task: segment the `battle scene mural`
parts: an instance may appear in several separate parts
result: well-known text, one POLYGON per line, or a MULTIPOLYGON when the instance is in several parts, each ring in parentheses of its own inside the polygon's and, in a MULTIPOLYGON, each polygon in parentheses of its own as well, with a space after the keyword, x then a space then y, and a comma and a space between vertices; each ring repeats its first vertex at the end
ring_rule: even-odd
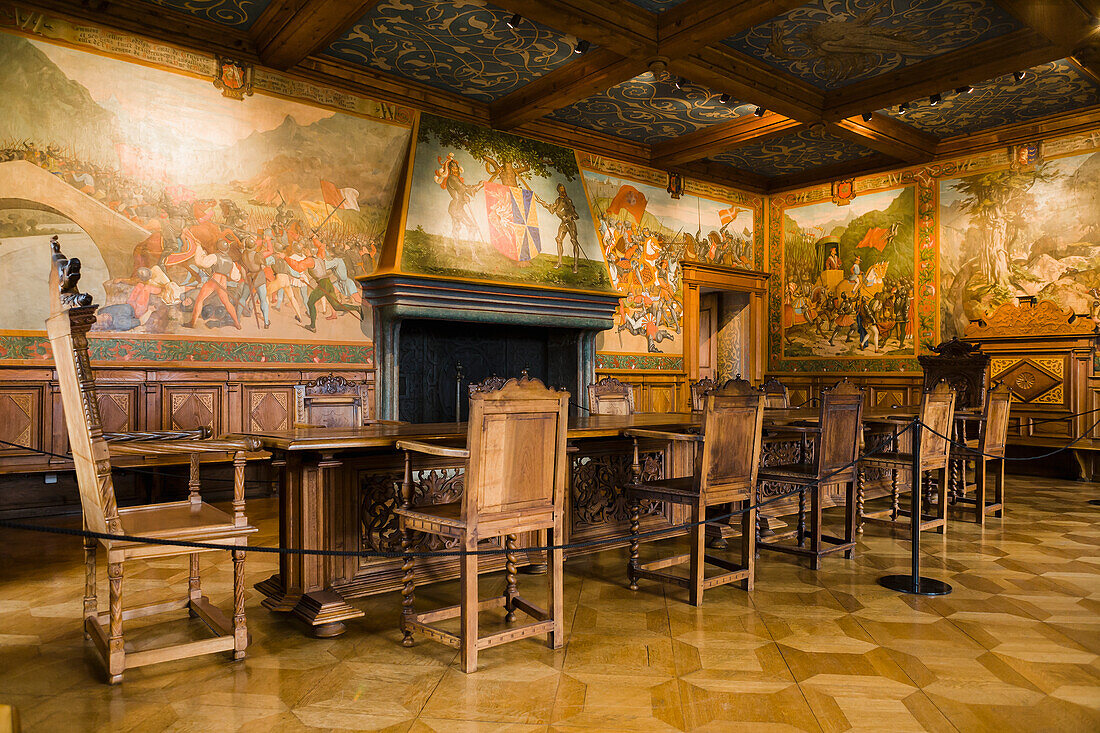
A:
POLYGON ((400 125, 256 92, 242 101, 226 99, 208 79, 169 72, 0 32, 0 85, 5 103, 0 112, 0 272, 4 283, 19 283, 19 297, 0 312, 0 332, 42 331, 48 300, 45 293, 49 236, 58 235, 65 251, 84 260, 85 284, 101 307, 96 330, 116 336, 363 343, 365 338, 355 277, 370 272, 393 199, 400 167, 409 145, 411 116, 400 125))
MULTIPOLYGON (((682 329, 683 311, 680 262, 689 260, 749 269, 757 269, 756 219, 761 201, 719 186, 707 186, 710 197, 686 193, 679 199, 672 199, 666 189, 651 181, 655 173, 593 158, 585 158, 584 179, 602 250, 610 269, 612 282, 624 296, 615 315, 615 329, 600 335, 596 347, 602 351, 657 353, 682 353, 682 329), (633 173, 636 177, 622 177, 623 172, 633 173)), ((702 188, 697 182, 690 182, 692 189, 702 188)))
POLYGON ((420 120, 402 250, 403 271, 441 277, 504 281, 543 287, 610 292, 613 285, 596 237, 575 154, 572 150, 422 113, 420 120))
POLYGON ((913 185, 860 194, 843 206, 830 201, 786 208, 782 213, 781 313, 772 315, 779 321, 782 357, 870 358, 914 355, 913 320, 914 274, 916 265, 915 226, 916 195, 913 185))
POLYGON ((1047 157, 1057 144, 1037 143, 1015 147, 1011 158, 998 166, 939 180, 940 257, 942 278, 942 328, 944 339, 962 335, 969 321, 985 317, 1002 304, 1023 296, 1034 296, 1078 313, 1096 316, 1100 294, 1100 151, 1100 132, 1080 142, 1086 151, 1047 157))

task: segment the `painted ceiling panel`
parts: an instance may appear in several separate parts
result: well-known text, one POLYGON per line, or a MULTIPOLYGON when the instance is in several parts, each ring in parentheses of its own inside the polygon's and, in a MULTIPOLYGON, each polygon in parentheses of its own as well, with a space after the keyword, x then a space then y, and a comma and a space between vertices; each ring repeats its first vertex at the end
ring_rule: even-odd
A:
POLYGON ((201 19, 244 30, 248 30, 273 0, 144 0, 148 2, 166 8, 190 14, 201 19))
POLYGON ((506 23, 513 14, 479 0, 383 0, 324 52, 328 55, 487 102, 507 94, 573 59, 576 39, 525 19, 513 30, 506 23))
POLYGON ((563 122, 645 143, 651 143, 669 139, 718 123, 738 118, 753 111, 756 107, 731 100, 729 105, 722 104, 719 95, 699 85, 686 84, 678 91, 671 81, 657 81, 650 71, 609 89, 554 112, 549 117, 563 122))
POLYGON ((768 177, 796 174, 812 168, 850 161, 873 155, 874 151, 864 146, 824 134, 803 130, 742 147, 714 156, 713 159, 740 169, 768 177))
POLYGON ((1017 82, 1011 74, 974 85, 971 94, 961 94, 953 91, 943 94, 943 101, 932 107, 927 99, 920 100, 904 115, 899 114, 896 107, 879 112, 940 138, 966 134, 1100 104, 1100 89, 1068 59, 1032 67, 1022 81, 1017 82))
POLYGON ((631 3, 651 12, 659 13, 683 3, 688 0, 627 0, 631 3))
POLYGON ((1006 34, 1021 27, 1018 21, 990 0, 814 0, 809 3, 726 39, 724 43, 824 90, 833 90, 1006 34))

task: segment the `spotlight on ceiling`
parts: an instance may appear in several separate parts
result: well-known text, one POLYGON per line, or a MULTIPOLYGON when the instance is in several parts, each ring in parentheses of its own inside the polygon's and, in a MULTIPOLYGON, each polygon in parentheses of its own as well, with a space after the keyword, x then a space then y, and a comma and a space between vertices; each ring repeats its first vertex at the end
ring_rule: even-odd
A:
POLYGON ((873 118, 873 113, 863 113, 862 118, 864 122, 871 122, 873 118))
POLYGON ((755 117, 763 117, 766 111, 763 107, 757 106, 753 113, 755 117))
POLYGON ((590 45, 587 40, 579 40, 576 45, 574 51, 575 54, 582 54, 586 53, 589 49, 590 45))
POLYGON ((910 109, 910 105, 907 101, 899 105, 898 110, 898 114, 902 115, 906 114, 910 109))
POLYGON ((684 86, 690 82, 682 77, 678 77, 674 80, 673 85, 676 90, 683 90, 684 86))
POLYGON ((974 89, 971 85, 964 85, 959 87, 955 91, 959 94, 968 94, 972 93, 974 89))
POLYGON ((1027 75, 1026 71, 1018 71, 1013 73, 1013 77, 1016 83, 1020 83, 1025 79, 1027 75))
POLYGON ((516 29, 522 21, 522 16, 518 13, 511 16, 506 22, 508 27, 512 29, 516 29))
POLYGON ((931 106, 935 106, 939 104, 942 100, 942 96, 938 93, 930 96, 929 101, 931 106))
POLYGON ((722 94, 719 99, 720 103, 724 105, 729 105, 731 101, 731 96, 728 94, 722 94))

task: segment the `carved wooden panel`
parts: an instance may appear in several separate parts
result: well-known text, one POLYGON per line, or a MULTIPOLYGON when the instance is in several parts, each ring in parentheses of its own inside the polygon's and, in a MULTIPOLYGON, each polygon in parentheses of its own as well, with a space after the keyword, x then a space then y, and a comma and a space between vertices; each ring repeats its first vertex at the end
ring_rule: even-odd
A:
POLYGON ((645 411, 661 413, 676 411, 676 396, 677 392, 675 384, 650 384, 645 387, 646 405, 645 411))
MULTIPOLYGON (((31 448, 41 447, 40 423, 41 419, 41 390, 36 388, 1 388, 0 393, 0 440, 31 448)), ((10 445, 0 444, 0 451, 20 450, 10 445)))
POLYGON ((244 422, 249 432, 266 432, 286 430, 291 427, 292 405, 291 389, 287 387, 279 388, 246 388, 245 413, 244 422))
POLYGON ((102 430, 106 432, 125 432, 137 430, 137 393, 135 388, 125 388, 97 387, 98 399, 102 430))
POLYGON ((214 434, 222 433, 221 419, 222 389, 218 387, 171 387, 164 390, 164 398, 167 409, 164 416, 164 428, 169 429, 193 429, 203 427, 209 428, 214 434))
POLYGON ((1015 399, 1022 403, 1041 405, 1063 406, 1066 402, 1065 379, 1067 357, 1060 355, 1036 355, 1022 358, 1018 357, 1000 357, 991 359, 991 380, 1004 382, 1012 392, 1015 399))

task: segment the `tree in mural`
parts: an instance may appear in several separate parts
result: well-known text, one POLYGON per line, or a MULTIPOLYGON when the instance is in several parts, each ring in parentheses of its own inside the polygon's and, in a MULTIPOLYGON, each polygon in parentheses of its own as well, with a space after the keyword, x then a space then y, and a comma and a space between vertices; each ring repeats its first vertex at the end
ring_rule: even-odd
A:
POLYGON ((473 157, 483 162, 490 177, 488 182, 497 182, 505 186, 529 188, 524 180, 532 175, 544 178, 551 178, 551 169, 555 170, 571 181, 578 175, 579 171, 573 152, 566 148, 498 132, 485 128, 427 115, 422 115, 418 137, 419 142, 427 142, 433 137, 443 146, 464 149, 473 157))
POLYGON ((953 184, 953 188, 963 194, 959 208, 970 215, 980 235, 980 247, 976 262, 978 271, 990 285, 1006 287, 1010 284, 1012 275, 1010 264, 1015 243, 1028 224, 1028 213, 1036 206, 1031 191, 1036 184, 1054 181, 1060 174, 1047 163, 1042 163, 1029 170, 1004 170, 966 177, 953 184))

